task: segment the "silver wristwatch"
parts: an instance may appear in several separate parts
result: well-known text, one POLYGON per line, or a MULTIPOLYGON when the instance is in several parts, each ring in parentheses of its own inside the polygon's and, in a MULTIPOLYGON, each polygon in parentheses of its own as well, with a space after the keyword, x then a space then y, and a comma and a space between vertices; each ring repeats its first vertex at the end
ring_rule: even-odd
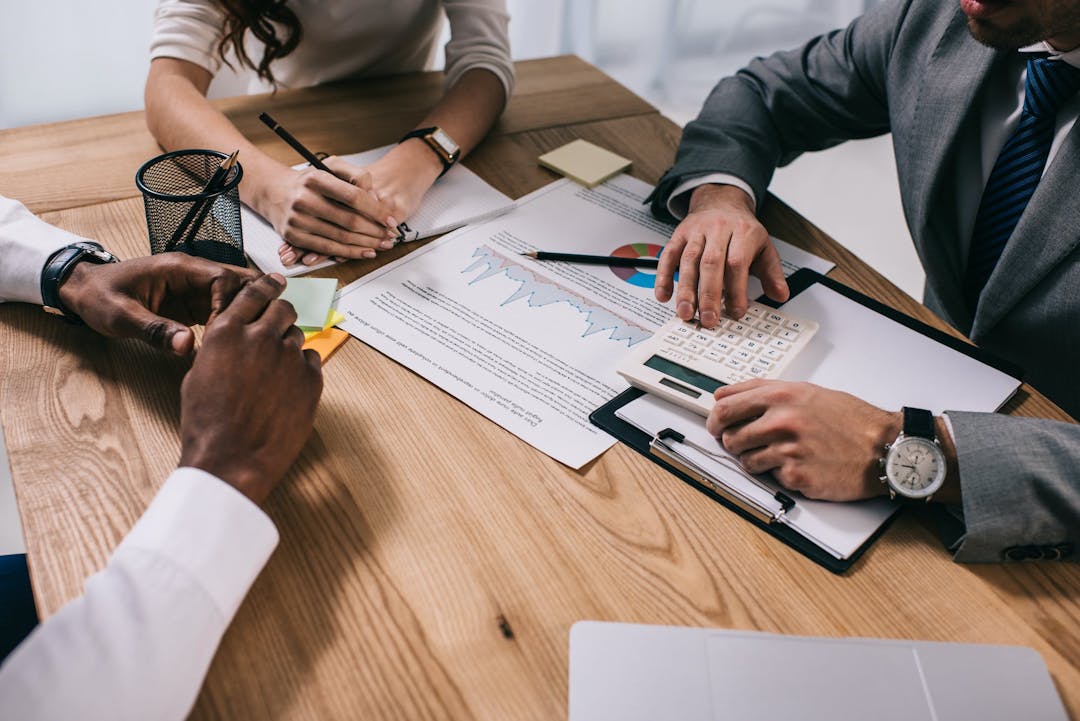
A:
POLYGON ((946 473, 946 459, 934 432, 934 417, 929 410, 904 407, 903 429, 895 441, 885 446, 886 455, 878 461, 883 473, 878 480, 888 486, 892 499, 898 495, 905 498, 928 501, 944 484, 946 473))

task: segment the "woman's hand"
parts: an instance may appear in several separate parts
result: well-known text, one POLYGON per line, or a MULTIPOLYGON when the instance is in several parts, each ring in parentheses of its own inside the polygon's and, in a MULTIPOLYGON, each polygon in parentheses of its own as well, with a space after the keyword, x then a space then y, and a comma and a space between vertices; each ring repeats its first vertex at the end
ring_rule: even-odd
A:
POLYGON ((361 168, 333 156, 324 161, 334 174, 311 168, 299 170, 284 169, 267 183, 259 210, 286 242, 279 251, 283 262, 288 265, 300 260, 306 264, 312 264, 329 255, 346 259, 373 258, 377 249, 393 248, 398 221, 390 204, 381 201, 372 190, 370 175, 361 168))

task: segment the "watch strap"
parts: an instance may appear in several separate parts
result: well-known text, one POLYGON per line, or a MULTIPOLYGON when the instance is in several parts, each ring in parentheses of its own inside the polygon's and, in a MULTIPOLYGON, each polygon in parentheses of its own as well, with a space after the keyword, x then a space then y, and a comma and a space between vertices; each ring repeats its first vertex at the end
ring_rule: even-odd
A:
POLYGON ((89 241, 82 241, 65 246, 54 253, 47 261, 41 275, 40 287, 44 310, 52 314, 61 316, 71 323, 82 323, 81 319, 63 305, 60 296, 60 287, 78 263, 84 261, 100 264, 118 262, 117 258, 103 249, 100 244, 89 241))
POLYGON ((460 156, 460 149, 451 154, 449 153, 445 154, 435 147, 434 142, 429 138, 440 129, 432 125, 431 127, 416 129, 407 133, 399 140, 399 144, 413 138, 418 138, 423 140, 444 166, 439 177, 442 177, 454 164, 460 156))
POLYGON ((934 440, 936 436, 935 431, 933 414, 929 410, 917 408, 903 407, 903 433, 907 436, 914 436, 934 440))

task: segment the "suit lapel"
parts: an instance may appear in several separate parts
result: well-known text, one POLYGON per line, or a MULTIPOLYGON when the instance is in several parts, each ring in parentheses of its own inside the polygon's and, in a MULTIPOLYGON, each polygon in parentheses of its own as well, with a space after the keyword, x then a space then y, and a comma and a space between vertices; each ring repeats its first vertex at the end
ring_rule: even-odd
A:
POLYGON ((975 100, 989 77, 996 60, 1003 60, 1005 56, 976 42, 967 31, 965 16, 958 9, 933 52, 918 96, 911 136, 909 198, 915 225, 912 229, 920 257, 927 272, 927 281, 956 323, 967 324, 971 316, 961 318, 956 311, 965 308, 962 292, 962 279, 969 239, 961 238, 955 209, 957 184, 971 181, 957 169, 958 146, 963 139, 978 143, 978 104, 975 100))
POLYGON ((1077 201, 1076 175, 1080 167, 1080 128, 1074 126, 1065 139, 1040 182, 1003 252, 983 291, 971 335, 975 337, 985 334, 1043 278, 1057 267, 1060 262, 1080 244, 1080 205, 1077 201))

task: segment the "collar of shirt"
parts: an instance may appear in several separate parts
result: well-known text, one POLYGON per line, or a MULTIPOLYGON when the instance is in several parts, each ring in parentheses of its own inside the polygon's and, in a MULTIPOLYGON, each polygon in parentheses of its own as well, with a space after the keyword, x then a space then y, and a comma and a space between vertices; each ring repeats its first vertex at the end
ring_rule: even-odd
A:
POLYGON ((1080 68, 1080 48, 1067 51, 1061 51, 1056 49, 1045 41, 1041 41, 1032 45, 1018 49, 1020 53, 1047 53, 1052 58, 1063 61, 1075 67, 1080 68))

